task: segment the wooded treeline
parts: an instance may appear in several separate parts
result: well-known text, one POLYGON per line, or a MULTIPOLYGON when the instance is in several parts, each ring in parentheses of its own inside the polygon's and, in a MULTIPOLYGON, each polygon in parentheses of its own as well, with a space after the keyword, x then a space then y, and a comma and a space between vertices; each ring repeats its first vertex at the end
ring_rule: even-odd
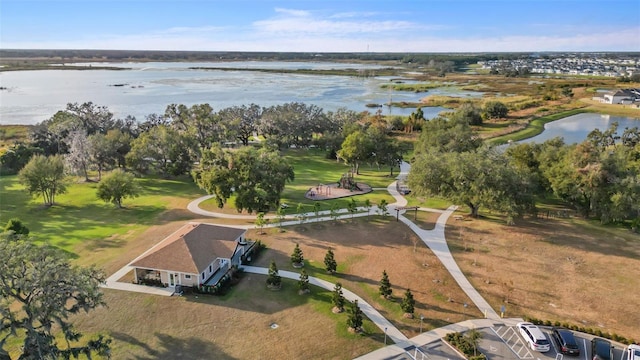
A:
MULTIPOLYGON (((328 158, 340 158, 355 167, 364 162, 393 169, 401 160, 406 148, 392 136, 393 131, 405 129, 406 125, 400 117, 391 122, 380 114, 360 113, 343 109, 327 112, 317 106, 298 103, 289 103, 268 107, 261 107, 255 104, 230 107, 216 111, 207 104, 197 104, 190 107, 172 103, 163 114, 150 114, 141 123, 132 117, 117 120, 107 108, 90 103, 70 104, 47 120, 32 127, 29 142, 16 144, 0 156, 0 169, 3 174, 19 173, 30 192, 44 196, 46 205, 52 205, 56 195, 48 184, 56 183, 59 190, 64 191, 64 183, 60 181, 61 171, 46 171, 57 176, 45 181, 44 167, 60 170, 62 161, 68 171, 89 181, 89 174, 96 170, 100 182, 103 173, 117 168, 139 174, 155 173, 165 177, 191 174, 198 185, 217 196, 218 205, 222 206, 234 193, 237 210, 264 211, 279 205, 279 197, 286 182, 294 179, 294 171, 279 154, 279 150, 289 148, 317 148, 323 150, 328 158)), ((120 198, 110 200, 118 205, 120 198)))
POLYGON ((479 209, 483 207, 507 214, 509 223, 526 214, 537 215, 536 203, 546 198, 560 200, 586 218, 595 217, 603 223, 618 223, 627 222, 632 229, 637 230, 640 224, 640 133, 638 127, 627 128, 620 132, 616 123, 604 131, 597 129, 591 132, 584 142, 577 144, 565 144, 561 138, 552 139, 541 144, 533 143, 512 144, 506 148, 493 148, 483 143, 475 133, 468 120, 457 116, 451 116, 448 120, 436 119, 426 122, 415 148, 415 157, 409 177, 409 184, 417 194, 439 196, 469 206, 472 216, 478 216, 479 209))
POLYGON ((585 217, 594 217, 604 222, 627 222, 637 230, 640 220, 640 133, 637 127, 619 131, 616 125, 604 130, 594 130, 582 144, 567 145, 559 138, 540 144, 516 144, 503 150, 484 144, 474 129, 493 107, 482 110, 470 104, 431 120, 425 120, 419 108, 410 117, 384 117, 380 113, 356 112, 343 109, 327 112, 313 105, 293 102, 264 108, 254 104, 230 107, 216 111, 207 104, 189 106, 174 104, 167 106, 164 114, 150 114, 142 123, 131 117, 116 120, 106 107, 86 104, 70 104, 51 118, 33 127, 30 142, 17 144, 0 156, 1 173, 17 173, 35 154, 63 156, 67 167, 76 175, 89 179, 89 170, 97 170, 99 180, 103 172, 117 168, 141 174, 156 173, 166 177, 191 174, 200 187, 217 196, 219 207, 234 195, 238 210, 265 211, 277 207, 285 183, 294 179, 295 172, 279 154, 280 149, 314 147, 324 151, 328 158, 336 158, 350 165, 357 174, 360 164, 389 168, 391 175, 412 145, 398 140, 397 133, 421 132, 414 148, 409 184, 416 194, 442 197, 467 206, 476 217, 482 207, 507 214, 509 223, 526 214, 537 215, 536 202, 544 198, 557 198, 585 217))

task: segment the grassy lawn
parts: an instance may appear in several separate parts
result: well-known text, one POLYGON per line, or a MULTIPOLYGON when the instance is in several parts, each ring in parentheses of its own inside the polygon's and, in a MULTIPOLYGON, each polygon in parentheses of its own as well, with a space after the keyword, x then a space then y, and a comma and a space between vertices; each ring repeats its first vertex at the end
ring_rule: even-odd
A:
POLYGON ((25 142, 28 140, 29 130, 31 126, 19 125, 0 125, 0 154, 5 149, 9 147, 18 142, 25 142))
MULTIPOLYGON (((290 256, 297 242, 305 256, 305 268, 308 274, 332 282, 341 282, 345 288, 355 292, 378 310, 407 336, 412 337, 419 333, 420 319, 405 319, 399 305, 406 289, 410 288, 416 300, 416 313, 425 315, 424 330, 431 329, 464 320, 463 303, 469 300, 432 252, 402 223, 391 217, 372 216, 360 218, 286 227, 284 232, 269 228, 264 235, 254 230, 250 230, 247 237, 260 240, 269 247, 252 265, 267 267, 273 259, 280 270, 300 272, 291 265, 290 256), (377 293, 382 270, 387 270, 393 289, 393 300, 382 299, 377 293), (330 275, 324 269, 323 258, 330 247, 334 253, 338 266, 338 273, 330 275)), ((478 310, 468 310, 467 314, 476 317, 482 316, 478 310)), ((427 214, 423 219, 433 218, 427 214)))
POLYGON ((450 201, 445 199, 434 197, 427 197, 417 196, 412 193, 405 197, 408 202, 407 206, 411 207, 412 206, 417 206, 438 209, 445 210, 452 205, 450 201))
POLYGON ((335 314, 331 313, 330 292, 312 286, 309 295, 298 295, 296 281, 284 279, 282 291, 271 291, 266 288, 266 276, 245 274, 243 279, 224 296, 188 295, 181 297, 163 297, 114 291, 105 291, 108 308, 101 308, 88 315, 77 316, 73 319, 78 328, 88 333, 107 332, 114 340, 112 358, 117 359, 275 359, 280 358, 295 359, 312 358, 335 359, 350 359, 374 350, 383 346, 384 334, 367 319, 364 324, 365 334, 361 335, 352 334, 347 331, 346 314, 335 314), (279 326, 275 329, 271 328, 272 323, 279 326))
POLYGON ((96 182, 70 184, 67 194, 57 195, 55 206, 49 207, 42 206, 42 199, 30 197, 18 180, 17 176, 0 177, 1 206, 0 211, 0 224, 4 224, 11 218, 16 217, 22 220, 36 240, 50 243, 61 248, 74 256, 84 252, 79 248, 84 248, 89 252, 101 248, 116 248, 139 235, 142 231, 152 225, 160 224, 168 219, 175 220, 183 218, 193 218, 192 214, 184 210, 188 201, 202 195, 202 191, 189 179, 167 180, 156 178, 145 178, 137 180, 143 190, 138 198, 124 200, 125 209, 116 209, 112 204, 104 203, 96 197, 96 182), (164 218, 159 217, 164 212, 164 218))
MULTIPOLYGON (((333 184, 340 180, 341 176, 349 171, 350 167, 336 160, 326 159, 324 151, 312 150, 289 149, 284 152, 285 157, 295 169, 295 180, 287 184, 281 198, 281 202, 289 205, 285 212, 287 214, 296 214, 298 204, 302 204, 303 212, 314 212, 314 201, 306 198, 305 195, 309 188, 315 187, 319 184, 333 184)), ((393 178, 388 168, 379 169, 373 168, 365 164, 360 166, 360 175, 356 175, 356 181, 365 183, 373 188, 385 188, 394 180, 399 171, 399 167, 395 169, 393 178)), ((321 205, 320 211, 326 211, 335 206, 339 208, 346 208, 353 197, 359 206, 364 206, 364 202, 367 198, 373 204, 377 204, 384 198, 389 204, 395 201, 386 191, 374 191, 367 194, 329 200, 319 201, 321 205)), ((221 211, 227 213, 237 213, 234 204, 234 197, 228 200, 223 209, 219 209, 213 198, 201 204, 201 208, 212 211, 221 211)))

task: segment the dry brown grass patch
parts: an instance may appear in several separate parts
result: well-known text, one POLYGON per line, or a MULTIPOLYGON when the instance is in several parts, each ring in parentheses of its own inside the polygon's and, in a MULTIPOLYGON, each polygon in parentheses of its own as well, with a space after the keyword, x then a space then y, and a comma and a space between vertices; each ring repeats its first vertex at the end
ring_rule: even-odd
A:
MULTIPOLYGON (((385 220, 372 216, 370 222, 365 219, 348 220, 315 224, 307 224, 286 228, 286 232, 268 231, 266 235, 258 235, 251 230, 248 237, 261 240, 270 248, 256 261, 255 265, 267 267, 271 260, 275 260, 279 269, 296 271, 291 264, 290 256, 297 242, 301 246, 307 263, 306 269, 310 276, 318 275, 333 282, 340 281, 345 288, 355 292, 376 308, 408 337, 418 335, 420 323, 419 316, 415 319, 403 318, 400 303, 404 291, 410 287, 416 301, 416 313, 425 315, 424 330, 426 330, 461 321, 465 318, 462 304, 471 302, 435 256, 408 227, 389 218, 385 220), (377 291, 383 270, 387 270, 393 289, 393 300, 384 300, 379 297, 377 291), (328 276, 324 270, 323 258, 330 247, 333 251, 338 265, 338 273, 334 276, 328 276)), ((468 308, 466 316, 481 317, 480 310, 468 308)))
POLYGON ((585 327, 600 328, 604 332, 616 333, 629 338, 640 339, 640 312, 640 298, 634 294, 640 286, 640 236, 623 230, 598 226, 576 219, 539 219, 524 221, 520 225, 508 227, 488 220, 477 220, 466 222, 450 222, 446 232, 448 241, 457 262, 470 281, 496 310, 507 302, 507 316, 521 316, 526 315, 547 320, 565 322, 585 327))

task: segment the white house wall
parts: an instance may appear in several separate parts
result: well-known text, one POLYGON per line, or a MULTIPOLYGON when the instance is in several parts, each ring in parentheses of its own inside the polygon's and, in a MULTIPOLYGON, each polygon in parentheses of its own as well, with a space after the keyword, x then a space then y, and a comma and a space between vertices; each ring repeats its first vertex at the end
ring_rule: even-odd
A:
POLYGON ((180 276, 180 284, 184 286, 192 286, 197 285, 197 280, 198 278, 196 274, 185 274, 181 273, 180 276), (188 279, 187 276, 191 276, 188 279))

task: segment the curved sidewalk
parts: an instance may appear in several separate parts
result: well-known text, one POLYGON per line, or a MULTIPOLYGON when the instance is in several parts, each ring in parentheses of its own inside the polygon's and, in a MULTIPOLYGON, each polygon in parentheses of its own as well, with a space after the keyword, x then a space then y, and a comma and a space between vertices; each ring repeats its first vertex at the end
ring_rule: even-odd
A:
POLYGON ((494 320, 500 320, 499 316, 488 303, 477 291, 468 280, 457 264, 451 253, 445 238, 445 231, 446 223, 451 214, 457 209, 457 206, 451 206, 438 217, 434 230, 426 230, 422 229, 404 216, 399 216, 401 221, 411 228, 432 251, 437 257, 456 281, 460 287, 467 295, 479 310, 488 318, 494 320))
MULTIPOLYGON (((394 197, 395 202, 388 206, 388 215, 396 215, 398 219, 407 225, 434 253, 474 304, 486 317, 489 321, 501 319, 497 313, 477 291, 462 272, 452 255, 446 241, 445 234, 445 228, 448 220, 458 207, 452 205, 445 211, 437 209, 425 208, 419 208, 419 210, 441 213, 433 230, 424 230, 404 216, 407 199, 396 190, 396 180, 386 187, 389 194, 394 197)), ((357 299, 364 314, 390 337, 396 343, 395 348, 402 348, 406 345, 422 346, 427 339, 419 336, 410 340, 369 304, 350 291, 343 289, 346 298, 350 301, 357 299)), ((213 196, 209 195, 192 201, 188 206, 189 210, 200 215, 212 217, 244 219, 254 219, 255 216, 247 215, 221 214, 200 209, 199 204, 213 196)), ((363 207, 359 207, 356 214, 351 214, 345 209, 338 210, 339 218, 357 217, 366 216, 371 212, 378 213, 377 205, 368 210, 363 207)), ((316 213, 308 213, 304 216, 312 217, 304 222, 316 222, 333 220, 329 211, 320 211, 318 217, 314 217, 316 213)), ((310 283, 323 288, 329 291, 333 291, 333 284, 310 276, 310 283)), ((284 226, 302 223, 297 219, 288 215, 287 220, 278 225, 272 223, 264 227, 284 226)), ((244 266, 245 270, 253 273, 267 275, 269 269, 244 266)), ((410 165, 404 161, 401 165, 401 172, 398 178, 406 177, 410 170, 410 165)), ((299 279, 299 274, 287 271, 279 271, 281 276, 292 279, 299 279)), ((250 228, 255 227, 253 224, 242 227, 250 228)))
MULTIPOLYGON (((400 343, 407 342, 408 338, 403 334, 390 322, 385 318, 374 308, 363 299, 354 293, 342 287, 343 294, 346 299, 352 302, 358 300, 359 307, 365 315, 395 343, 400 343)), ((309 283, 311 284, 332 292, 334 289, 335 284, 329 282, 324 280, 309 276, 309 283)), ((243 265, 242 267, 245 272, 263 275, 268 275, 268 268, 249 266, 243 265)), ((290 279, 299 280, 300 274, 295 272, 279 270, 278 274, 282 277, 290 279)))

